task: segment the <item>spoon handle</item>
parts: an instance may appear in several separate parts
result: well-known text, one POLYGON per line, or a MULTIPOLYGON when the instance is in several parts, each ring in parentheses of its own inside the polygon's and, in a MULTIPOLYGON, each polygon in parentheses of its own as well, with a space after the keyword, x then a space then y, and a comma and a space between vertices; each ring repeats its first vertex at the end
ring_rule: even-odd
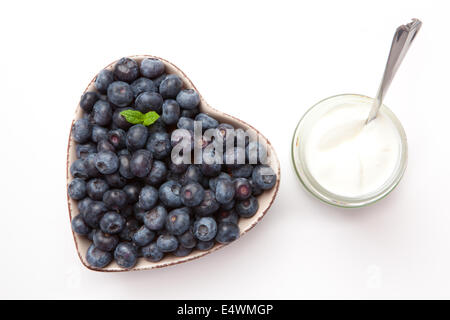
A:
POLYGON ((379 109, 382 104, 383 99, 399 67, 411 44, 421 27, 422 23, 419 19, 413 19, 409 24, 399 26, 396 31, 393 38, 389 55, 385 68, 382 80, 368 118, 366 124, 376 118, 379 109))

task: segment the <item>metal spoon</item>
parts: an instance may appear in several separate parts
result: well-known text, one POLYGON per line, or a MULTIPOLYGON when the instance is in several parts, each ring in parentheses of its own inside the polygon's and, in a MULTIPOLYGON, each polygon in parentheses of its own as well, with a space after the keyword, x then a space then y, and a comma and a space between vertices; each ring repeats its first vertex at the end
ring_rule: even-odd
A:
POLYGON ((417 19, 413 19, 410 23, 398 27, 394 35, 388 59, 386 65, 382 80, 375 99, 372 108, 366 121, 366 124, 376 118, 379 109, 382 104, 383 99, 399 67, 411 44, 422 25, 421 21, 417 19))

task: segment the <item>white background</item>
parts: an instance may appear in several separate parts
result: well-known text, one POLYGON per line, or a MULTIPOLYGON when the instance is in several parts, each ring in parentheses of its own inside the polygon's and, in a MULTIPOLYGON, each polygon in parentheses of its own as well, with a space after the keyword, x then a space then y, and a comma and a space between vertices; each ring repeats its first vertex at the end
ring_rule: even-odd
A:
POLYGON ((154 299, 237 298, 450 298, 450 116, 449 93, 450 84, 449 5, 444 1, 224 1, 123 1, 96 1, 9 1, 0 3, 0 111, 0 298, 145 298, 154 299), (124 55, 150 54, 166 58, 186 72, 209 104, 252 124, 269 138, 277 151, 282 166, 281 187, 273 207, 257 227, 229 247, 199 260, 159 270, 110 274, 92 272, 82 266, 75 251, 67 210, 65 177, 66 147, 70 124, 79 98, 89 81, 107 64, 124 55), (311 105, 328 96, 343 93, 375 94, 385 63, 395 28, 415 16, 425 23, 396 77, 385 101, 403 123, 409 142, 409 164, 402 182, 394 192, 381 202, 362 209, 339 209, 324 204, 307 194, 295 176, 290 160, 291 136, 298 120, 311 105))

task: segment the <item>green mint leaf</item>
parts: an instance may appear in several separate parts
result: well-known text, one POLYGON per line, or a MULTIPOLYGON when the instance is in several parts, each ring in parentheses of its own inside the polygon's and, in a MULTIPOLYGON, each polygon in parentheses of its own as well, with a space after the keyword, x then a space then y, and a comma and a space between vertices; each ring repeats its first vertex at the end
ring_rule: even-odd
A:
POLYGON ((143 115, 143 122, 142 122, 144 126, 148 126, 154 123, 159 117, 159 116, 156 112, 152 111, 150 111, 143 115))
POLYGON ((126 120, 130 123, 135 124, 142 124, 146 116, 139 111, 135 110, 125 110, 121 112, 120 111, 120 115, 124 116, 126 120))
POLYGON ((132 124, 143 124, 144 126, 148 126, 154 123, 159 117, 159 116, 156 112, 152 111, 148 112, 144 114, 139 111, 135 110, 125 110, 119 113, 123 116, 124 116, 127 121, 132 124))

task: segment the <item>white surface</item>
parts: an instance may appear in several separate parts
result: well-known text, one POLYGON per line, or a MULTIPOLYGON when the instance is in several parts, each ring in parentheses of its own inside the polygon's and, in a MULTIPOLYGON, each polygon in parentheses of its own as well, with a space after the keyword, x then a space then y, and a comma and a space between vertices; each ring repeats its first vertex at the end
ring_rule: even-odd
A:
POLYGON ((398 174, 401 163, 402 142, 399 130, 389 116, 383 112, 385 108, 380 109, 376 118, 366 124, 367 117, 372 108, 373 100, 364 97, 347 95, 328 99, 324 102, 310 111, 308 125, 302 121, 305 130, 300 136, 300 146, 296 148, 296 154, 304 153, 306 165, 311 175, 322 187, 328 191, 341 196, 355 198, 369 198, 375 194, 380 194, 390 186, 398 174))
POLYGON ((450 211, 448 206, 450 169, 449 119, 450 53, 448 30, 449 1, 377 1, 233 2, 191 1, 169 2, 96 1, 52 2, 38 1, 1 3, 0 26, 2 33, 0 57, 1 121, 1 167, 0 298, 336 298, 450 298, 450 211), (80 95, 93 76, 108 63, 122 56, 146 53, 164 57, 184 70, 210 104, 251 123, 269 138, 278 152, 282 168, 281 186, 278 197, 271 210, 257 227, 237 242, 222 250, 197 261, 155 271, 113 274, 96 273, 83 268, 76 254, 67 213, 65 177, 66 146, 71 120, 80 95), (424 25, 396 76, 385 102, 401 120, 408 136, 410 161, 404 179, 396 190, 384 200, 367 208, 354 210, 338 209, 321 203, 305 192, 292 170, 289 151, 292 133, 298 120, 311 105, 328 96, 341 93, 375 94, 385 63, 394 29, 413 17, 422 18, 424 25))

